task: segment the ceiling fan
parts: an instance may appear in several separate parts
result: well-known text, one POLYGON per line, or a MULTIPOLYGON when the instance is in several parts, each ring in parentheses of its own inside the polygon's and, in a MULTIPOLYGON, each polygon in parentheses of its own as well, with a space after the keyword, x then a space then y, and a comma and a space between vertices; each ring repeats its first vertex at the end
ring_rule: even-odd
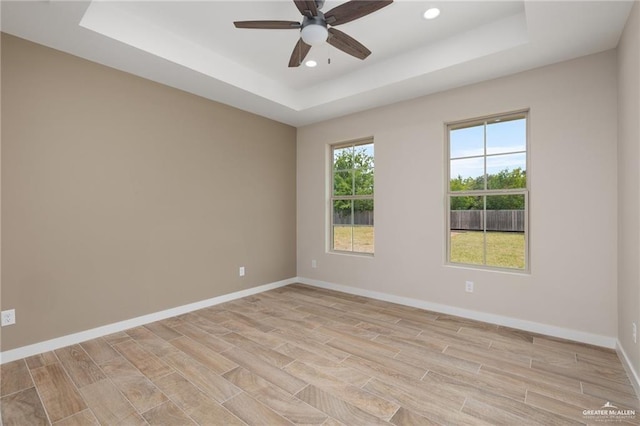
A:
POLYGON ((269 20, 253 21, 234 21, 235 28, 264 29, 300 29, 300 38, 291 55, 288 66, 297 67, 302 63, 312 46, 321 44, 325 42, 350 55, 362 60, 370 55, 371 51, 355 39, 333 27, 361 18, 391 4, 394 0, 352 0, 336 7, 325 13, 320 11, 325 2, 324 0, 293 0, 297 8, 303 16, 302 22, 269 20))

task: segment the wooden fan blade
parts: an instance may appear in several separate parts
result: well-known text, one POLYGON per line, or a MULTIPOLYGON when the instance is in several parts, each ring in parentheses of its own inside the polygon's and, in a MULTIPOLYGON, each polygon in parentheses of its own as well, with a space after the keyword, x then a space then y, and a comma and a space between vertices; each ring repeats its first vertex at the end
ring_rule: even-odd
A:
POLYGON ((327 42, 331 45, 342 51, 359 59, 363 60, 371 54, 371 51, 359 42, 345 33, 333 28, 328 28, 329 36, 327 42))
POLYGON ((293 21, 286 21, 264 20, 259 21, 238 21, 234 22, 235 28, 261 29, 300 29, 301 25, 299 22, 293 21))
POLYGON ((293 51, 291 55, 290 60, 288 66, 291 67, 297 67, 301 64, 311 48, 311 46, 307 44, 300 38, 293 51))
POLYGON ((389 5, 394 1, 392 0, 353 0, 336 7, 325 13, 325 18, 327 23, 333 26, 340 25, 357 19, 372 13, 389 5))
POLYGON ((300 13, 304 15, 304 16, 313 17, 317 16, 318 12, 317 5, 315 0, 293 0, 300 13))

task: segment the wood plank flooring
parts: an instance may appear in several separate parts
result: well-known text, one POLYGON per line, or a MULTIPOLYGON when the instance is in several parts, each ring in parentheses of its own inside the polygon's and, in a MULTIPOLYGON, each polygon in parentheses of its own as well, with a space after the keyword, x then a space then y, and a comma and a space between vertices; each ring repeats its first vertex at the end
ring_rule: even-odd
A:
POLYGON ((615 351, 360 297, 296 284, 10 363, 1 366, 1 425, 259 425, 379 425, 546 425, 605 424, 585 417, 582 410, 598 410, 608 402, 622 409, 638 410, 639 416, 619 424, 640 424, 640 404, 615 351))

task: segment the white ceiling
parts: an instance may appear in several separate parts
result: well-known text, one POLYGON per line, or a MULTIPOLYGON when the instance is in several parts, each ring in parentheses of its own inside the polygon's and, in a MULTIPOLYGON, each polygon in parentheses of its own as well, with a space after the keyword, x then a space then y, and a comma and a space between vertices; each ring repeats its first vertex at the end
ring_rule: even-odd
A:
MULTIPOLYGON (((285 123, 298 126, 533 68, 609 49, 616 46, 634 1, 445 1, 397 0, 391 5, 360 19, 338 27, 358 40, 373 52, 365 61, 360 61, 328 45, 313 47, 307 58, 317 60, 317 68, 287 68, 288 60, 299 35, 297 30, 269 30, 235 29, 234 20, 300 20, 300 14, 291 0, 263 1, 46 1, 4 1, 1 6, 1 31, 285 123), (422 12, 435 5, 442 10, 440 17, 430 22, 422 18, 422 12)), ((327 0, 322 10, 326 12, 345 1, 327 0)))

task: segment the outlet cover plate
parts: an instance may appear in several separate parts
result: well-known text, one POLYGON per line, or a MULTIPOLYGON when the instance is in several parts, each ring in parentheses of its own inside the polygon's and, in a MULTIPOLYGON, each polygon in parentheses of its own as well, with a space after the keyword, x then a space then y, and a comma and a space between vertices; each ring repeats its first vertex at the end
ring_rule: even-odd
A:
POLYGON ((468 292, 472 293, 474 290, 474 282, 470 281, 466 281, 465 284, 465 291, 468 292))
POLYGON ((15 309, 11 309, 11 310, 2 311, 0 315, 1 315, 1 326, 6 326, 15 324, 16 320, 15 319, 15 309))

